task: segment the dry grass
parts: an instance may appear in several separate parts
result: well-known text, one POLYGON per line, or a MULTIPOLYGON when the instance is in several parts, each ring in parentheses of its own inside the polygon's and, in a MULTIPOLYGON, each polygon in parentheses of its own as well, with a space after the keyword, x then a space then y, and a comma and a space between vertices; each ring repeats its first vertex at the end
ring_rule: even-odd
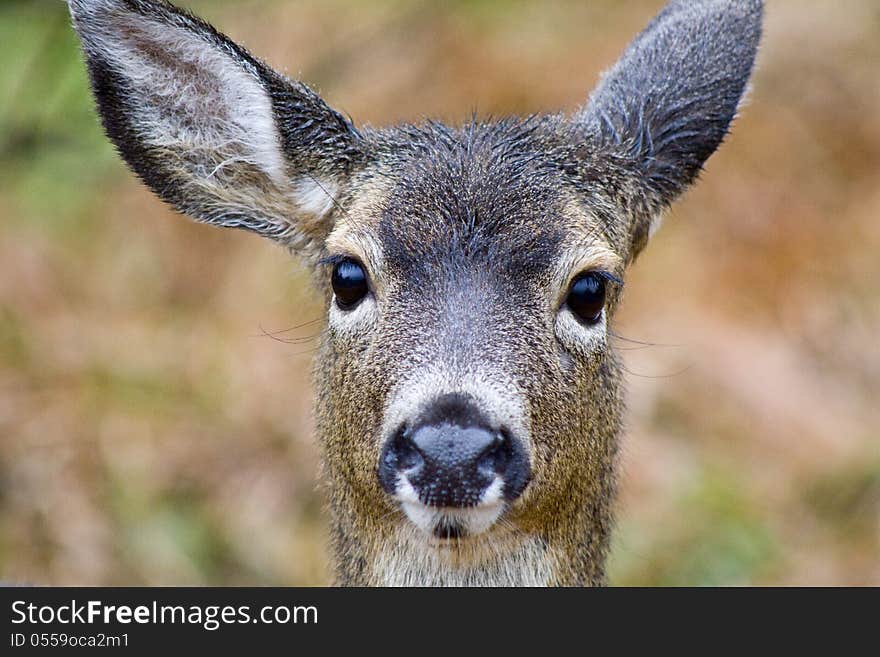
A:
MULTIPOLYGON (((252 236, 193 225, 170 213, 127 173, 99 132, 74 41, 61 2, 6 0, 0 8, 0 328, 0 580, 64 584, 311 584, 327 582, 324 520, 311 435, 309 369, 317 323, 292 331, 302 344, 284 345, 260 333, 308 323, 320 316, 302 271, 280 251, 252 236)), ((631 374, 630 413, 611 582, 621 584, 880 584, 880 84, 880 6, 870 0, 836 3, 773 0, 752 97, 726 146, 710 161, 703 183, 676 208, 630 276, 618 333, 641 342, 621 342, 631 374)), ((498 114, 574 108, 660 2, 376 2, 202 2, 194 8, 271 61, 317 86, 331 102, 362 122, 382 123, 428 115, 457 120, 471 112, 498 114)))

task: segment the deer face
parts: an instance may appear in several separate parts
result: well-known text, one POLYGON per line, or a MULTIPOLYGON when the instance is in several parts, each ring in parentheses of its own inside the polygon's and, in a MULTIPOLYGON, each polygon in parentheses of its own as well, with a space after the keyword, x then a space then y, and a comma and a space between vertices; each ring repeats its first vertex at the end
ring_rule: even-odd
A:
POLYGON ((330 486, 338 560, 355 570, 368 570, 363 544, 388 545, 403 537, 422 546, 483 540, 490 535, 524 535, 539 553, 553 543, 568 551, 569 581, 595 580, 606 546, 613 464, 622 405, 619 368, 608 344, 609 327, 620 295, 624 268, 644 246, 660 212, 690 184, 727 132, 751 70, 760 32, 761 0, 674 0, 656 17, 603 79, 585 107, 573 114, 467 125, 457 130, 432 123, 381 131, 359 131, 306 86, 284 78, 202 21, 162 0, 69 0, 105 129, 131 168, 163 199, 201 222, 250 230, 277 241, 311 263, 326 300, 327 324, 316 366, 319 436, 330 486))
POLYGON ((584 194, 565 165, 569 150, 555 120, 535 119, 469 126, 455 131, 438 126, 365 135, 378 159, 369 167, 361 193, 327 239, 323 279, 328 282, 328 324, 319 374, 322 434, 334 436, 328 467, 358 492, 374 513, 413 524, 431 540, 462 539, 485 532, 501 521, 536 516, 585 471, 590 452, 606 453, 608 432, 594 427, 617 426, 618 391, 617 365, 608 351, 607 336, 627 253, 621 246, 626 226, 597 194, 584 194))

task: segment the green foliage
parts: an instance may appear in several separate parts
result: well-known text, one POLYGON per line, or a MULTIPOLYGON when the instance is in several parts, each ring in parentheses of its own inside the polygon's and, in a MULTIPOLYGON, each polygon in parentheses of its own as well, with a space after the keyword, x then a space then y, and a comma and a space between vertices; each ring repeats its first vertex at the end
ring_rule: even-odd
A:
POLYGON ((64 235, 83 230, 84 210, 95 201, 94 192, 106 180, 107 169, 119 167, 112 148, 104 138, 96 117, 79 48, 70 26, 66 6, 60 2, 12 3, 0 9, 0 73, 0 196, 10 207, 6 211, 17 219, 48 233, 64 235))
POLYGON ((736 479, 708 469, 699 480, 681 493, 671 506, 678 511, 675 515, 661 517, 647 532, 645 527, 622 522, 617 533, 609 575, 612 584, 625 585, 689 586, 742 585, 761 581, 772 569, 775 561, 779 559, 779 546, 757 504, 751 500, 736 479))

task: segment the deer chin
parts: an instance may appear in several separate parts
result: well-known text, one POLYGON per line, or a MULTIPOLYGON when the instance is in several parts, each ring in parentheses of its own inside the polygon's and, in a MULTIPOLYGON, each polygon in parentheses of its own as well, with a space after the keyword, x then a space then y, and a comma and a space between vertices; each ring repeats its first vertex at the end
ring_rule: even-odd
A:
POLYGON ((435 543, 441 546, 452 542, 464 540, 484 533, 494 526, 504 510, 504 503, 500 502, 469 508, 442 508, 426 506, 420 503, 405 502, 401 505, 408 519, 413 524, 435 543))
POLYGON ((482 534, 492 528, 503 513, 506 506, 501 493, 504 484, 499 477, 488 487, 481 497, 479 503, 471 507, 438 507, 422 503, 415 489, 402 475, 398 480, 396 497, 409 521, 436 544, 443 545, 464 540, 482 534))

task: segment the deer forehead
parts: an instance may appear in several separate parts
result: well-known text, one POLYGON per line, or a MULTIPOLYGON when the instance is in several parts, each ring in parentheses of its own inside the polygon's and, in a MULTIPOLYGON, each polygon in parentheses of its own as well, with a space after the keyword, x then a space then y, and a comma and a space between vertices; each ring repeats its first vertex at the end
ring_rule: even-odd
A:
POLYGON ((615 249, 614 212, 590 206, 590 196, 575 188, 540 144, 533 150, 519 142, 515 154, 502 148, 511 138, 510 129, 489 124, 480 128, 483 134, 448 133, 392 151, 359 174, 345 208, 339 208, 338 217, 325 245, 328 254, 355 256, 369 268, 375 290, 382 296, 391 284, 439 285, 489 278, 498 282, 533 283, 542 291, 564 289, 572 276, 582 270, 598 269, 621 274, 625 259, 615 249))

